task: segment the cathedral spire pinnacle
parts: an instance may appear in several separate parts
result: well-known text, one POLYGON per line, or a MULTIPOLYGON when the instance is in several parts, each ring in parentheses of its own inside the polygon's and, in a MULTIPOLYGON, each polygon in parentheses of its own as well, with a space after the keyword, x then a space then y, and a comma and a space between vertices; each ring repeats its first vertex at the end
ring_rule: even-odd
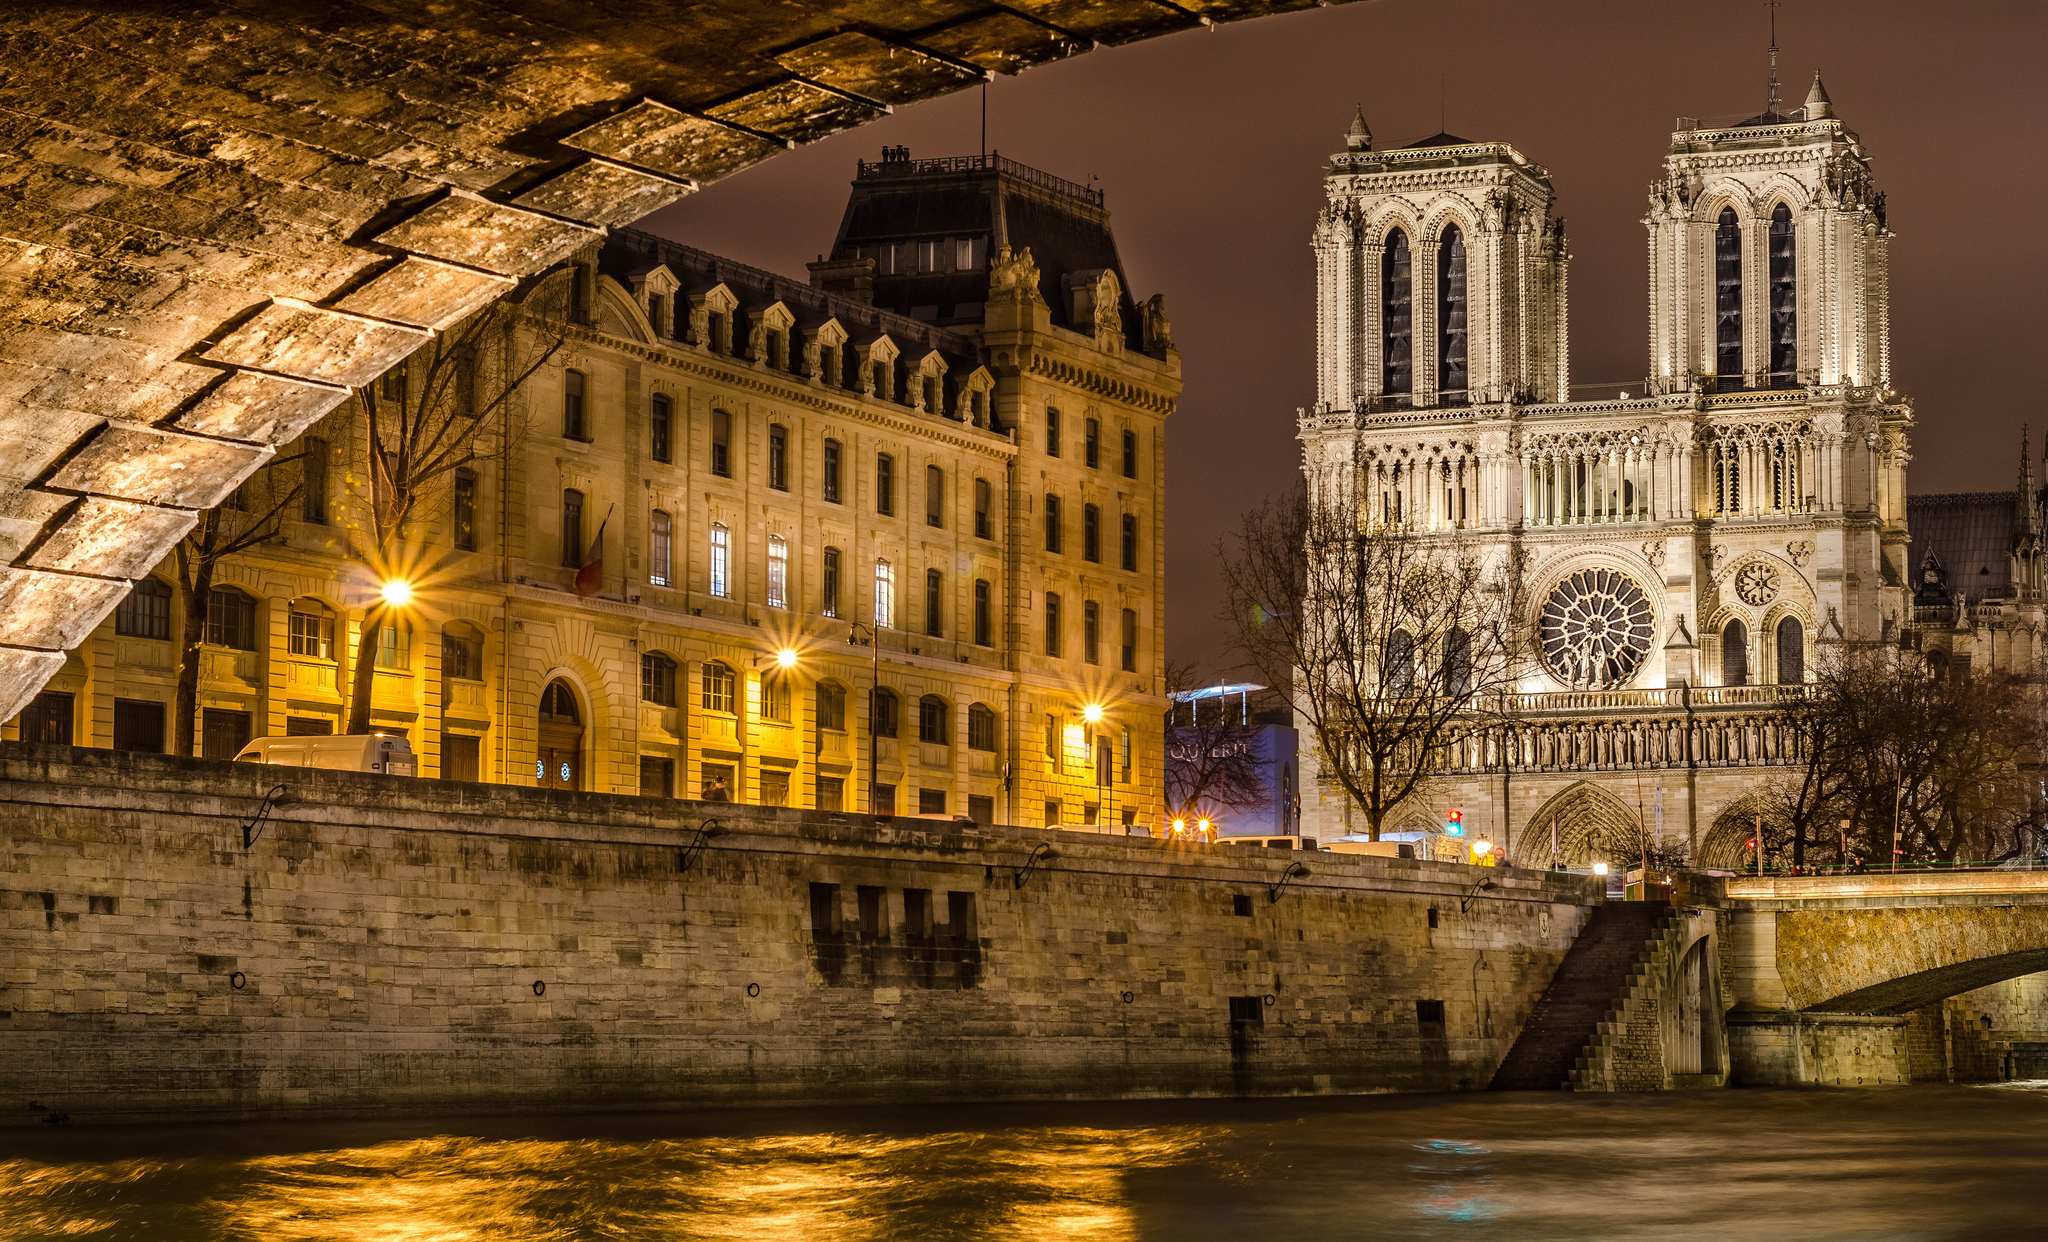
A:
POLYGON ((2033 469, 2030 448, 2030 425, 2023 423, 2021 460, 2017 495, 2019 526, 2022 532, 2031 534, 2036 530, 2037 522, 2033 469))
POLYGON ((1805 119, 1812 120, 1831 118, 1833 114, 1831 100, 1822 83, 1820 72, 1816 69, 1812 86, 1805 101, 1804 108, 1805 119))
POLYGON ((1363 114, 1362 105, 1359 105, 1355 117, 1346 135, 1347 149, 1351 151, 1370 151, 1372 147, 1372 136, 1363 114))
POLYGON ((1780 100, 1780 87, 1777 70, 1777 61, 1779 50, 1775 37, 1775 10, 1778 6, 1778 0, 1767 0, 1766 6, 1770 13, 1771 42, 1768 50, 1770 63, 1769 78, 1769 93, 1765 115, 1778 115, 1780 100))

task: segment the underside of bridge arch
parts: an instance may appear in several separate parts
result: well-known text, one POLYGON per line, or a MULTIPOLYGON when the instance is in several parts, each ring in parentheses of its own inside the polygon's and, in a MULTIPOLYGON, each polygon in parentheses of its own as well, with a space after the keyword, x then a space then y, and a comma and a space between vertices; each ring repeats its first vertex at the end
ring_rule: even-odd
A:
POLYGON ((1104 46, 1324 3, 1320 0, 823 0, 819 3, 481 0, 441 3, 194 0, 105 2, 12 5, 0 18, 7 72, 0 83, 0 427, 0 719, 14 715, 141 575, 281 445, 430 337, 603 233, 783 150, 871 121, 894 108, 1104 46))
POLYGON ((2009 953, 1916 972, 1843 994, 1806 1007, 1805 1012, 1901 1015, 1970 991, 2021 976, 2048 971, 2048 948, 2009 953))

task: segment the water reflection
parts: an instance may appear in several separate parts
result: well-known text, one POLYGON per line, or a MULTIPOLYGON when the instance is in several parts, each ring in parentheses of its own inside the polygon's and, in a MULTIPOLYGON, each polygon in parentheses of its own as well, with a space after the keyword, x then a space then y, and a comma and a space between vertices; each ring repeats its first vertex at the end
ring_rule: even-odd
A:
POLYGON ((620 1116, 437 1123, 360 1123, 0 1132, 0 1238, 271 1242, 578 1242, 586 1240, 871 1239, 1123 1240, 1297 1237, 1938 1239, 2032 1234, 2048 1209, 2048 1083, 1857 1092, 1730 1092, 1621 1097, 1479 1095, 620 1116))

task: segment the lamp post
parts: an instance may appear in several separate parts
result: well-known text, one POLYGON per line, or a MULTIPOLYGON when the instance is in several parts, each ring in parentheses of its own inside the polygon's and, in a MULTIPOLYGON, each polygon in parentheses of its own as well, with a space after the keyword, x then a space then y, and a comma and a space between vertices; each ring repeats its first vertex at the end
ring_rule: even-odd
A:
POLYGON ((870 815, 878 814, 876 786, 877 778, 877 739, 875 715, 879 700, 879 634, 875 627, 865 622, 854 621, 849 624, 849 643, 853 642, 859 631, 866 630, 872 655, 872 665, 869 710, 868 802, 870 815))
POLYGON ((1083 715, 1090 727, 1090 741, 1091 761, 1096 769, 1096 780, 1098 787, 1102 790, 1103 824, 1107 829, 1114 827, 1113 756, 1110 764, 1102 762, 1102 748, 1105 738, 1097 729, 1104 718, 1104 710, 1099 704, 1091 703, 1084 707, 1083 715))

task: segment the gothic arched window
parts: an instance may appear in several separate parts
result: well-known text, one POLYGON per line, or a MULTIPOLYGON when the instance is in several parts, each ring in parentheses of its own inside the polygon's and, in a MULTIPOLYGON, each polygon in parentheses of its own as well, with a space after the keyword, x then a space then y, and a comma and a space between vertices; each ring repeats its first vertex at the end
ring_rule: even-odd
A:
POLYGON ((1467 403, 1468 376, 1467 323, 1467 277, 1466 250, 1460 229, 1454 224, 1445 226, 1440 242, 1438 256, 1438 404, 1458 405, 1467 403))
POLYGON ((1724 208, 1720 214, 1714 235, 1716 304, 1716 391, 1737 391, 1744 387, 1742 325, 1741 233, 1736 214, 1732 208, 1724 208))
POLYGON ((1780 202, 1771 213, 1769 231, 1770 355, 1771 387, 1794 387, 1797 382, 1796 273, 1796 237, 1789 207, 1780 202))
POLYGON ((1382 264, 1383 392, 1390 405, 1405 406, 1412 391, 1412 266, 1410 250, 1405 232, 1397 228, 1388 234, 1383 251, 1382 264))
POLYGON ((1472 673, 1472 645, 1470 633, 1461 628, 1453 628, 1447 636, 1443 666, 1443 691, 1450 698, 1460 698, 1470 693, 1472 673))
POLYGON ((1389 640, 1387 651, 1387 685, 1394 694, 1405 696, 1413 693, 1415 688, 1415 651, 1412 636, 1405 630, 1396 630, 1389 640))
POLYGON ((1782 619, 1777 627, 1777 649, 1778 683, 1788 685, 1802 684, 1804 680, 1804 652, 1803 627, 1797 619, 1789 616, 1782 619))
POLYGON ((1743 686, 1749 684, 1746 627, 1738 620, 1731 620, 1724 629, 1722 635, 1722 685, 1727 686, 1743 686))

